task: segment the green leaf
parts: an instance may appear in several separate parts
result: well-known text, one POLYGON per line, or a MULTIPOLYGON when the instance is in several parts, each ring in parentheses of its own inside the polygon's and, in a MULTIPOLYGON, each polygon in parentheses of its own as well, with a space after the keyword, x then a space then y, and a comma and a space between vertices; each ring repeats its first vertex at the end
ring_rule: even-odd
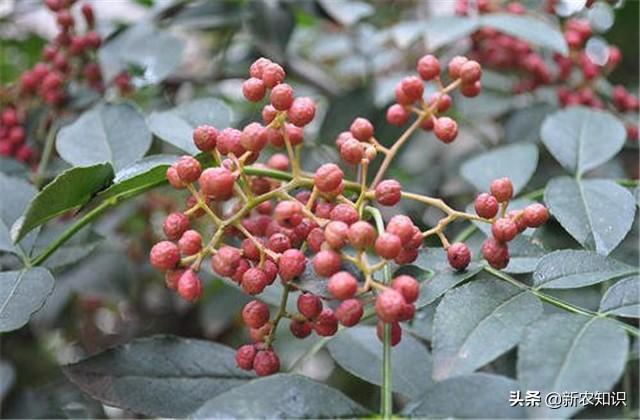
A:
POLYGON ((448 292, 437 307, 434 323, 433 355, 434 363, 434 379, 438 381, 455 376, 468 374, 485 365, 518 344, 526 326, 542 315, 542 303, 531 292, 492 278, 487 278, 468 283, 448 292))
POLYGON ((364 2, 355 0, 319 0, 319 3, 329 16, 344 26, 350 26, 362 19, 373 14, 375 10, 374 6, 364 2))
POLYGON ((559 177, 553 179, 548 183, 544 193, 544 199, 551 213, 568 233, 586 248, 595 250, 599 253, 606 255, 613 251, 631 229, 636 209, 633 197, 628 190, 609 180, 578 180, 568 177, 559 177))
POLYGON ((501 13, 482 15, 480 19, 483 26, 489 26, 500 31, 518 38, 540 47, 548 48, 563 55, 567 55, 569 51, 563 35, 557 27, 537 18, 530 16, 501 13))
POLYGON ((540 134, 543 142, 547 148, 565 169, 579 176, 588 171, 606 162, 618 153, 624 145, 626 137, 626 130, 620 121, 610 113, 582 107, 570 107, 547 116, 542 126, 540 134))
POLYGON ((104 199, 115 196, 121 196, 147 189, 163 184, 166 180, 166 171, 169 166, 177 160, 177 156, 169 155, 153 155, 144 158, 130 166, 119 171, 115 175, 112 186, 100 193, 100 197, 104 199))
POLYGON ((560 250, 548 254, 540 260, 533 276, 533 285, 537 288, 573 288, 586 286, 621 277, 637 271, 637 269, 616 260, 603 256, 591 251, 573 250, 560 250))
POLYGON ((277 374, 255 380, 212 398, 189 416, 193 418, 260 418, 266 415, 271 418, 330 418, 355 417, 366 414, 367 410, 337 390, 328 386, 299 375, 283 374, 277 374))
POLYGON ((182 150, 192 154, 196 154, 200 152, 195 145, 192 137, 194 128, 203 124, 208 124, 221 129, 225 128, 230 125, 232 117, 231 110, 220 100, 212 98, 204 98, 185 103, 168 111, 154 112, 147 118, 147 123, 151 131, 158 137, 182 150))
POLYGON ((450 267, 445 251, 441 248, 424 248, 420 253, 417 260, 411 265, 401 267, 394 275, 405 273, 414 275, 421 283, 420 295, 416 304, 416 308, 418 309, 434 301, 456 285, 471 278, 477 274, 482 270, 482 265, 476 261, 472 261, 465 271, 460 272, 455 270, 450 267))
POLYGON ((538 161, 538 150, 535 144, 527 144, 529 143, 504 146, 482 154, 468 160, 462 164, 460 172, 463 177, 480 191, 488 191, 491 181, 498 178, 508 177, 512 180, 514 188, 514 195, 518 193, 524 188, 536 169, 538 161))
POLYGON ((508 266, 503 271, 510 273, 517 274, 530 273, 534 271, 540 259, 545 255, 546 251, 538 245, 529 237, 522 235, 520 235, 510 242, 509 245, 510 260, 508 266))
POLYGON ((35 188, 25 180, 7 176, 7 175, 0 173, 0 196, 3 200, 0 200, 0 251, 15 252, 19 252, 11 237, 11 229, 13 225, 23 213, 29 202, 36 193, 35 188))
POLYGON ((402 21, 392 26, 389 30, 393 40, 399 49, 406 49, 411 46, 412 43, 417 40, 424 31, 425 27, 424 21, 402 21))
POLYGON ((600 303, 600 312, 626 317, 640 318, 640 278, 636 275, 634 275, 620 280, 607 289, 600 303))
POLYGON ((54 286, 54 278, 48 270, 40 267, 18 271, 8 271, 0 273, 0 333, 17 329, 25 325, 33 314, 41 308, 54 286))
POLYGON ((0 156, 0 172, 5 175, 10 176, 25 178, 27 177, 29 169, 26 165, 12 158, 0 156))
POLYGON ((470 34, 479 28, 479 20, 470 18, 458 16, 439 16, 426 20, 424 23, 425 30, 424 35, 429 51, 434 51, 443 46, 451 43, 470 34))
POLYGON ((99 50, 98 57, 105 80, 110 80, 118 74, 132 66, 143 69, 142 76, 148 83, 154 84, 160 82, 172 73, 180 65, 184 43, 178 38, 169 32, 157 28, 147 20, 142 20, 138 24, 131 26, 103 45, 99 50))
POLYGON ((19 240, 36 227, 59 215, 88 203, 96 193, 108 186, 113 178, 113 171, 110 165, 105 163, 87 167, 75 167, 63 172, 34 197, 29 204, 21 222, 14 226, 15 241, 19 240))
POLYGON ((511 407, 509 401, 510 391, 516 391, 521 387, 514 381, 506 377, 483 373, 478 373, 453 378, 437 383, 426 391, 423 398, 418 404, 408 407, 404 414, 413 417, 446 418, 522 418, 526 417, 524 407, 511 407))
POLYGON ((153 417, 185 417, 209 399, 232 388, 243 384, 255 376, 236 367, 233 349, 214 342, 168 336, 153 336, 134 340, 131 342, 105 351, 76 363, 64 366, 63 371, 65 375, 85 392, 104 403, 153 417))
POLYGON ((111 163, 115 170, 119 170, 128 166, 140 159, 147 151, 151 143, 151 135, 145 123, 144 118, 136 108, 130 104, 123 103, 121 104, 100 104, 82 114, 76 121, 60 130, 56 140, 56 148, 61 157, 72 165, 87 166, 106 162, 111 163))
MULTIPOLYGON (((357 326, 341 330, 334 338, 329 341, 328 349, 335 361, 346 370, 356 376, 368 382, 378 385, 382 385, 382 374, 383 346, 376 334, 376 327, 368 326, 357 326)), ((393 390, 413 399, 420 397, 431 383, 431 357, 426 347, 410 335, 405 332, 400 343, 392 348, 392 378, 393 390)))
MULTIPOLYGON (((523 389, 541 391, 543 395, 550 392, 557 392, 561 394, 567 392, 605 392, 611 389, 622 375, 626 362, 629 343, 626 332, 612 321, 596 317, 592 318, 570 314, 556 314, 541 318, 526 329, 524 337, 519 346, 517 367, 518 377, 523 389)), ((536 418, 559 417, 569 417, 582 407, 561 407, 557 409, 551 409, 543 405, 531 409, 530 415, 536 418)))
POLYGON ((506 143, 537 143, 540 139, 540 130, 545 118, 554 109, 546 104, 537 104, 529 107, 517 110, 510 114, 507 119, 504 126, 506 143))

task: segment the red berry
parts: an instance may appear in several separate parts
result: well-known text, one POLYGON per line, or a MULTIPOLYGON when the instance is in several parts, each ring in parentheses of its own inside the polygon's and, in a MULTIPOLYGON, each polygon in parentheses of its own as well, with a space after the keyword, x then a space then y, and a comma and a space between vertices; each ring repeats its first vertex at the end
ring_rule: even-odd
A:
POLYGON ((243 129, 242 134, 240 138, 240 143, 243 148, 249 151, 256 152, 260 152, 266 145, 268 141, 267 131, 266 131, 265 127, 258 123, 254 122, 249 124, 243 129))
POLYGON ((447 255, 448 261, 451 267, 457 270, 464 270, 469 265, 471 258, 471 253, 469 249, 466 244, 459 242, 450 245, 447 249, 447 255))
MULTIPOLYGON (((245 238, 242 243, 242 249, 244 257, 245 257, 253 261, 258 261, 261 255, 260 250, 253 240, 249 238, 245 238)), ((264 245, 264 241, 260 238, 255 238, 255 242, 256 241, 264 245)))
POLYGON ((403 307, 400 317, 397 321, 409 321, 414 318, 416 309, 415 310, 415 305, 407 303, 403 307))
POLYGON ((258 376, 266 376, 274 374, 278 372, 280 368, 280 362, 278 357, 274 351, 270 350, 260 350, 256 355, 253 362, 253 368, 258 376))
POLYGON ((544 205, 537 203, 525 207, 524 212, 522 218, 528 227, 536 228, 541 226, 547 222, 549 218, 549 213, 547 209, 544 205))
POLYGON ((302 143, 304 139, 304 134, 303 129, 292 124, 285 124, 285 130, 290 143, 293 147, 302 143))
POLYGON ((175 164, 178 175, 183 182, 188 184, 194 182, 199 178, 202 171, 201 166, 198 160, 190 156, 182 156, 175 164))
POLYGON ((282 171, 287 171, 289 167, 289 160, 287 156, 281 153, 276 153, 270 157, 266 165, 270 168, 282 171))
POLYGON ((403 308, 406 302, 401 293, 392 289, 387 289, 377 296, 375 304, 375 309, 379 319, 385 322, 397 322, 402 314, 403 308))
MULTIPOLYGON (((239 261, 235 270, 231 276, 231 279, 242 286, 243 276, 251 267, 249 260, 245 258, 241 258, 239 261)), ((255 290, 261 288, 261 282, 257 281, 259 280, 255 278, 253 283, 248 283, 243 290, 250 294, 247 289, 255 290)))
POLYGON ((512 219, 508 218, 500 218, 493 223, 492 230, 492 234, 498 241, 503 242, 508 242, 512 240, 517 236, 518 232, 518 228, 516 224, 512 219))
POLYGON ((493 218, 497 214, 499 207, 498 201, 494 196, 487 193, 482 193, 477 196, 474 205, 477 215, 483 218, 489 219, 493 218))
POLYGON ((479 81, 476 82, 472 84, 462 84, 460 90, 461 94, 466 97, 475 97, 481 92, 482 88, 481 82, 479 81))
POLYGON ((377 235, 375 228, 367 222, 363 221, 358 221, 349 226, 348 237, 349 241, 353 247, 358 248, 356 249, 364 250, 374 245, 377 235))
POLYGON ((452 119, 448 117, 440 117, 435 120, 434 129, 435 134, 438 139, 445 143, 451 143, 457 137, 458 131, 458 127, 456 122, 452 119))
POLYGON ((242 87, 242 91, 244 96, 248 101, 255 102, 259 102, 265 97, 266 87, 263 81, 260 79, 252 77, 243 82, 242 87))
POLYGON ((2 112, 2 116, 1 118, 2 122, 5 126, 10 127, 15 126, 19 124, 19 120, 17 112, 13 109, 11 108, 7 108, 2 112))
POLYGON ((399 81, 395 89, 395 98, 397 103, 404 106, 411 105, 414 103, 413 99, 405 93, 402 87, 402 85, 399 81))
POLYGON ((397 126, 401 126, 405 124, 408 120, 410 115, 408 111, 400 104, 394 104, 389 107, 386 114, 387 122, 392 125, 397 126))
POLYGON ((353 205, 345 203, 342 203, 337 205, 331 210, 330 215, 330 219, 334 221, 341 221, 349 225, 354 223, 359 220, 359 216, 357 211, 353 205))
POLYGON ((81 11, 84 17, 88 27, 93 27, 95 23, 95 18, 93 8, 90 4, 86 3, 84 3, 81 8, 81 11))
POLYGON ((404 215, 394 215, 389 221, 385 230, 389 233, 397 235, 399 237, 403 244, 409 241, 413 235, 413 223, 410 218, 404 215))
POLYGON ((266 260, 264 264, 263 271, 265 272, 267 280, 267 284, 269 285, 273 284, 274 281, 277 276, 278 272, 278 266, 274 262, 270 260, 266 260))
POLYGON ((307 321, 302 321, 292 320, 290 323, 290 330, 293 336, 300 339, 305 338, 310 335, 313 330, 313 324, 307 321))
POLYGON ((240 250, 234 247, 228 246, 222 246, 213 257, 211 261, 212 263, 212 269, 218 274, 222 276, 229 277, 234 274, 239 264, 242 257, 240 250))
POLYGON ((447 94, 436 92, 430 96, 429 100, 429 104, 432 106, 437 103, 435 110, 440 113, 445 112, 449 109, 452 103, 451 97, 447 94))
POLYGON ((288 236, 283 233, 278 232, 273 234, 269 237, 267 243, 267 248, 273 251, 278 253, 282 253, 287 250, 291 248, 292 244, 291 245, 291 240, 288 236))
POLYGON ((298 311, 308 319, 312 320, 316 318, 321 312, 323 308, 323 304, 319 297, 310 293, 304 293, 298 296, 297 305, 298 311))
POLYGON ((345 162, 349 164, 354 165, 360 164, 365 154, 364 144, 357 140, 353 138, 349 138, 341 144, 340 149, 340 156, 345 162))
POLYGON ((469 61, 466 57, 460 56, 456 56, 448 63, 448 68, 449 76, 453 79, 458 79, 460 76, 461 69, 463 65, 469 61))
POLYGON ((338 188, 343 181, 344 173, 338 166, 332 163, 327 163, 319 167, 316 171, 314 177, 315 186, 322 192, 329 192, 338 188))
POLYGON ((193 139, 194 143, 199 150, 206 152, 212 151, 216 146, 217 139, 218 135, 218 131, 215 127, 208 125, 201 125, 196 128, 193 133, 193 139))
POLYGON ((327 286, 329 291, 336 299, 343 300, 353 297, 357 293, 358 284, 356 278, 347 271, 340 271, 331 276, 327 286))
POLYGON ((347 299, 340 303, 340 305, 336 308, 335 315, 339 322, 346 327, 351 327, 355 325, 359 322, 363 315, 363 305, 359 300, 355 299, 347 299))
POLYGON ((262 72, 262 80, 267 88, 273 88, 277 85, 283 82, 286 75, 284 70, 279 64, 275 63, 268 63, 263 67, 262 72))
POLYGON ((492 195, 500 202, 505 202, 510 200, 513 196, 513 185, 511 181, 508 177, 502 177, 504 178, 497 179, 491 182, 490 189, 492 195))
POLYGON ((196 273, 192 270, 188 268, 179 279, 177 288, 178 292, 182 298, 188 301, 193 302, 199 299, 202 294, 203 289, 201 280, 196 273))
POLYGON ((163 270, 168 270, 176 267, 176 266, 180 261, 180 252, 178 246, 171 242, 167 241, 161 241, 153 246, 150 252, 150 260, 152 265, 158 269, 163 270))
POLYGON ((316 108, 314 101, 310 98, 306 97, 299 97, 294 100, 293 103, 287 112, 288 117, 290 122, 299 127, 302 127, 306 125, 314 119, 316 108))
POLYGON ((327 224, 324 231, 324 239, 331 247, 335 249, 339 249, 346 245, 348 235, 349 227, 346 223, 339 221, 332 221, 327 224))
POLYGON ((242 311, 242 317, 245 324, 246 325, 251 328, 260 328, 269 321, 270 314, 268 305, 263 302, 256 300, 254 300, 247 303, 244 307, 242 311))
POLYGON ((353 122, 350 127, 350 131, 354 138, 361 141, 367 141, 372 137, 374 132, 374 128, 370 121, 366 118, 358 117, 353 122))
POLYGON ((178 288, 178 283, 180 278, 184 273, 187 270, 181 269, 172 269, 174 270, 169 270, 165 272, 165 282, 166 286, 170 289, 175 290, 178 288))
POLYGON ((92 49, 96 49, 101 45, 102 41, 101 37, 98 33, 94 31, 90 31, 85 34, 84 41, 86 45, 92 49))
POLYGON ((168 181, 171 186, 176 189, 182 189, 186 188, 186 186, 179 176, 177 170, 175 166, 171 166, 167 169, 166 176, 168 181))
POLYGON ((264 57, 259 57, 250 67, 250 76, 256 78, 261 79, 262 77, 263 71, 266 66, 273 63, 272 62, 272 61, 264 57))
POLYGON ((236 350, 235 360, 238 367, 244 370, 252 370, 255 357, 257 353, 257 348, 253 345, 243 345, 236 350))
POLYGON ((266 125, 270 124, 275 118, 277 116, 277 112, 279 112, 271 105, 265 105, 264 109, 263 107, 262 113, 263 123, 266 125))
POLYGON ((253 341, 258 343, 263 342, 265 338, 269 335, 272 329, 271 323, 267 323, 260 328, 258 329, 249 328, 249 333, 253 341))
POLYGON ((399 254, 394 260, 395 264, 402 265, 409 264, 413 262, 417 259, 418 255, 418 250, 416 249, 402 248, 399 254))
POLYGON ((407 76, 401 80, 401 87, 404 94, 413 102, 414 102, 422 98, 424 91, 424 85, 423 81, 419 78, 415 76, 407 76))
POLYGON ((382 181, 375 187, 375 196, 377 201, 381 204, 385 206, 393 206, 399 202, 401 198, 401 185, 398 181, 391 179, 382 181))
POLYGON ((329 308, 324 308, 317 317, 313 323, 314 329, 318 335, 323 337, 332 336, 337 332, 338 326, 338 321, 333 311, 329 308))
POLYGON ((64 28, 68 28, 74 25, 74 19, 70 11, 68 10, 61 10, 57 12, 56 18, 57 22, 60 26, 64 28))
POLYGON ((317 227, 312 229, 307 237, 307 243, 309 247, 312 251, 316 252, 320 251, 321 247, 325 240, 324 232, 321 228, 317 228, 317 227))
POLYGON ((461 65, 460 70, 460 78, 463 84, 473 84, 478 81, 479 81, 482 75, 482 69, 479 63, 473 60, 470 60, 461 65))
POLYGON ((300 224, 303 218, 302 209, 302 204, 295 200, 288 200, 286 201, 282 201, 278 203, 274 211, 274 219, 282 226, 288 228, 292 228, 300 224))
POLYGON ((199 178, 199 182, 202 192, 206 195, 218 200, 224 200, 228 199, 232 196, 235 179, 232 173, 227 168, 216 167, 218 168, 209 168, 203 171, 199 178))
POLYGON ((288 282, 303 273, 306 265, 306 258, 302 252, 297 249, 287 249, 280 257, 278 262, 280 278, 285 282, 288 282))
POLYGON ((231 128, 226 128, 218 133, 217 143, 216 147, 219 152, 224 155, 233 154, 237 157, 242 156, 246 150, 243 148, 241 143, 242 133, 241 131, 231 128))
POLYGON ((508 248, 506 244, 497 240, 497 239, 490 237, 485 240, 482 245, 482 252, 483 256, 488 263, 493 267, 497 269, 501 269, 505 268, 508 264, 510 259, 508 248))
POLYGON ((393 289, 399 292, 407 303, 412 303, 416 301, 418 297, 420 289, 420 285, 416 279, 408 275, 401 275, 393 279, 391 285, 393 289))
POLYGON ((292 87, 287 84, 283 83, 278 85, 273 88, 270 94, 270 101, 274 108, 279 111, 284 111, 290 108, 293 103, 294 97, 294 93, 292 87))
POLYGON ((435 56, 431 55, 425 55, 418 61, 417 66, 417 70, 421 78, 426 81, 429 81, 440 75, 440 67, 439 60, 435 56))
POLYGON ((506 217, 507 217, 515 222, 519 233, 520 233, 527 229, 527 225, 525 220, 524 219, 524 211, 522 210, 512 210, 508 212, 507 211, 506 217))
POLYGON ((183 255, 193 255, 197 253, 201 250, 202 246, 202 237, 197 231, 193 230, 186 230, 182 235, 178 242, 179 249, 183 255))
POLYGON ((402 247, 402 243, 400 239, 397 235, 387 232, 383 232, 377 239, 375 243, 375 248, 376 254, 385 259, 391 260, 397 257, 400 252, 402 247))
POLYGON ((254 295, 261 293, 265 289, 268 284, 266 273, 262 270, 258 268, 255 267, 247 269, 242 276, 241 284, 242 288, 247 294, 254 295))
POLYGON ((315 255, 312 262, 315 272, 320 276, 325 277, 329 277, 336 273, 340 270, 342 261, 339 253, 335 251, 331 250, 322 250, 315 255))
POLYGON ((51 11, 56 12, 63 8, 63 4, 62 0, 45 0, 46 5, 51 11))
MULTIPOLYGON (((397 322, 391 322, 391 346, 397 345, 401 340, 402 330, 400 324, 397 322)), ((381 342, 384 342, 384 331, 385 323, 379 320, 376 327, 376 332, 377 336, 381 342)))

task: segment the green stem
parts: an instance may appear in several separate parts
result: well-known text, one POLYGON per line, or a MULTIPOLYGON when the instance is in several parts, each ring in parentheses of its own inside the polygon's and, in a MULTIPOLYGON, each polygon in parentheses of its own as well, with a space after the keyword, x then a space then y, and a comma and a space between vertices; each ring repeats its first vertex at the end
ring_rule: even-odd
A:
POLYGON ((617 323, 631 335, 636 337, 640 337, 640 330, 630 325, 620 321, 615 318, 608 315, 609 314, 594 311, 577 306, 552 296, 521 282, 509 275, 493 268, 485 265, 484 270, 488 273, 500 279, 504 280, 521 289, 527 290, 542 300, 557 307, 569 312, 593 318, 596 317, 609 319, 612 321, 617 323))
POLYGON ((270 347, 275 339, 276 331, 279 323, 282 318, 286 313, 286 310, 290 288, 288 284, 284 284, 283 291, 278 311, 273 321, 272 328, 269 334, 265 340, 265 346, 270 347))
POLYGON ((47 167, 51 157, 58 127, 58 123, 53 122, 46 136, 44 149, 38 166, 34 181, 35 186, 39 189, 43 185, 41 185, 44 180, 47 167))
MULTIPOLYGON (((381 408, 380 413, 383 419, 390 419, 393 414, 392 375, 391 352, 391 323, 384 323, 383 348, 382 382, 381 393, 381 408)), ((384 223, 380 211, 376 208, 368 206, 364 209, 371 214, 375 221, 376 227, 379 233, 384 232, 384 223)), ((391 274, 388 264, 385 265, 383 273, 384 277, 384 283, 387 284, 391 282, 391 274)))

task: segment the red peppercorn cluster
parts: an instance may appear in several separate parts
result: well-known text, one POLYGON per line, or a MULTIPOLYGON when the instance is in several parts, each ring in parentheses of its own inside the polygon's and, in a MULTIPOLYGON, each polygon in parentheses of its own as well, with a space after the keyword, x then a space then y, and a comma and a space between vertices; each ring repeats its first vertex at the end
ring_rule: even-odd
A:
MULTIPOLYGON (((513 184, 508 178, 501 178, 493 181, 490 186, 490 193, 482 193, 477 196, 474 204, 477 215, 483 218, 492 220, 492 237, 485 240, 482 246, 482 253, 484 258, 492 267, 500 269, 504 268, 508 265, 510 257, 507 244, 528 227, 535 228, 539 227, 546 223, 549 217, 548 209, 543 205, 538 203, 529 205, 525 209, 507 211, 509 202, 513 195, 513 184)), ((455 244, 448 248, 448 256, 450 264, 455 268, 463 259, 468 264, 470 258, 465 258, 458 255, 461 251, 457 248, 451 251, 455 244)))
MULTIPOLYGON (((447 70, 451 83, 445 87, 442 83, 441 72, 441 66, 438 58, 432 55, 425 55, 418 62, 416 68, 418 76, 408 76, 402 79, 396 87, 395 92, 396 103, 388 108, 386 116, 389 123, 396 126, 401 126, 407 123, 412 113, 417 114, 420 119, 421 128, 427 131, 433 131, 437 138, 445 143, 450 143, 457 137, 458 126, 455 120, 447 116, 440 116, 444 112, 448 111, 452 104, 452 98, 448 93, 459 87, 462 95, 468 97, 475 97, 481 92, 481 84, 482 68, 478 62, 462 56, 456 56, 448 64, 447 70), (425 84, 429 82, 434 82, 439 89, 424 101, 425 84)), ((342 158, 345 162, 353 164, 359 163, 362 156, 367 154, 368 148, 363 153, 354 141, 375 143, 373 136, 374 129, 371 123, 363 118, 357 118, 352 124, 349 132, 340 133, 336 141, 342 158)))
MULTIPOLYGON (((276 313, 271 313, 267 304, 257 299, 246 304, 241 314, 254 343, 239 347, 236 356, 237 365, 263 376, 277 372, 280 364, 272 345, 279 322, 289 318, 291 334, 303 339, 314 333, 323 337, 335 335, 340 326, 351 327, 361 322, 368 304, 378 317, 380 337, 385 323, 391 324, 392 344, 397 344, 402 336, 399 322, 412 320, 421 284, 414 278, 404 274, 385 282, 380 276, 391 260, 400 265, 415 262, 425 237, 433 232, 422 232, 409 217, 400 214, 392 217, 383 229, 384 222, 367 203, 394 207, 403 197, 402 185, 394 179, 382 179, 385 165, 394 155, 374 139, 374 127, 368 120, 358 117, 341 137, 341 156, 347 164, 360 165, 361 183, 347 180, 341 167, 334 163, 324 163, 312 174, 302 172, 299 166, 299 149, 304 137, 303 129, 316 115, 313 99, 295 96, 292 88, 284 82, 286 74, 281 66, 262 57, 250 66, 250 78, 243 84, 243 93, 249 101, 259 101, 268 96, 270 103, 262 108, 263 123, 251 122, 241 130, 201 125, 193 131, 193 141, 197 148, 211 156, 215 166, 206 168, 193 156, 183 156, 166 170, 167 180, 173 188, 190 192, 185 211, 168 214, 163 226, 166 239, 154 244, 150 254, 151 265, 165 272, 166 285, 187 300, 195 301, 202 295, 203 285, 198 273, 206 257, 216 275, 233 280, 247 295, 258 296, 279 277, 284 288, 283 303, 276 313), (313 273, 326 284, 326 294, 310 293, 295 279, 313 273), (192 220, 207 217, 216 228, 207 241, 192 227, 192 220), (367 183, 367 165, 377 156, 379 150, 385 155, 385 161, 372 184, 367 183), (270 155, 264 164, 257 161, 268 146, 287 151, 270 155), (287 312, 286 300, 297 292, 297 313, 287 312)), ((453 87, 479 83, 481 72, 479 64, 458 56, 449 65, 453 87)), ((420 102, 424 79, 433 80, 439 78, 439 65, 434 56, 425 56, 418 63, 419 77, 400 86, 420 90, 420 95, 412 94, 415 102, 420 102)), ((447 244, 449 261, 454 268, 461 270, 468 266, 471 255, 465 244, 447 244)), ((417 115, 418 122, 439 112, 432 104, 417 115)), ((492 198, 504 203, 511 198, 511 194, 492 189, 492 198)), ((447 209, 456 217, 478 218, 472 215, 447 209)), ((495 213, 481 217, 491 224, 498 209, 497 201, 495 213)))

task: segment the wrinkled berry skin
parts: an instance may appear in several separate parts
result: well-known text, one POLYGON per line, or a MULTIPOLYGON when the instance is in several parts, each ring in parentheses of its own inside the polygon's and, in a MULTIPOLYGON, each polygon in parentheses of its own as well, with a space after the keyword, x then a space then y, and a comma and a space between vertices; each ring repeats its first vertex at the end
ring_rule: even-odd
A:
POLYGON ((309 123, 314 119, 316 109, 314 101, 310 98, 306 97, 299 97, 301 98, 296 98, 291 106, 287 111, 289 119, 294 125, 299 127, 303 127, 309 123))
POLYGON ((406 302, 401 293, 392 289, 388 289, 377 296, 375 304, 375 309, 379 319, 385 322, 395 322, 399 320, 406 302))
POLYGON ((375 197, 378 202, 382 205, 387 206, 394 206, 400 201, 402 188, 400 183, 395 180, 383 180, 376 186, 375 191, 375 197))
POLYGON ((251 295, 255 295, 261 293, 265 289, 268 284, 267 276, 264 271, 256 267, 254 267, 246 270, 242 276, 241 283, 243 290, 247 293, 251 295))
POLYGON ((257 351, 256 346, 247 344, 242 346, 237 349, 235 357, 236 363, 238 367, 244 370, 252 370, 257 351))
POLYGON ((440 75, 440 65, 439 61, 435 56, 431 55, 425 55, 418 61, 417 66, 417 70, 420 76, 423 80, 427 81, 431 80, 440 75))
POLYGON ((305 338, 310 335, 313 330, 313 327, 312 323, 305 321, 300 321, 292 320, 290 324, 290 330, 293 336, 300 339, 305 338))
POLYGON ((500 218, 493 223, 492 230, 492 234, 498 241, 503 242, 508 242, 512 240, 517 236, 518 232, 518 228, 516 222, 509 218, 500 218))
POLYGON ((242 311, 242 317, 244 322, 248 327, 253 328, 260 328, 269 321, 269 310, 268 305, 263 302, 257 300, 253 300, 245 305, 242 311))
POLYGON ((280 277, 285 282, 289 282, 294 278, 302 274, 304 271, 306 263, 306 258, 300 250, 294 249, 287 249, 280 257, 278 264, 280 277))
POLYGON ((547 222, 549 218, 549 214, 548 210, 544 205, 537 203, 527 206, 524 210, 523 219, 527 226, 534 228, 540 227, 547 222))
POLYGON ((416 279, 408 275, 400 275, 392 280, 391 286, 395 290, 399 292, 407 303, 412 303, 416 301, 418 297, 419 293, 420 285, 416 279))
POLYGON ((354 138, 361 141, 366 141, 373 136, 374 128, 370 121, 366 118, 358 117, 353 122, 350 127, 350 131, 354 138))
POLYGON ((150 252, 150 261, 153 266, 160 270, 167 270, 175 268, 180 260, 180 252, 178 246, 169 241, 161 241, 153 246, 150 252))
POLYGON ((375 246, 375 250, 378 255, 383 258, 390 260, 396 258, 399 254, 402 248, 402 242, 398 236, 394 234, 386 232, 384 232, 376 239, 375 246))
POLYGON ((188 217, 182 213, 175 212, 168 215, 163 225, 163 230, 168 239, 173 240, 177 240, 188 230, 190 226, 190 222, 188 217))
POLYGON ((319 336, 327 337, 332 336, 337 332, 338 326, 338 321, 333 311, 328 308, 324 308, 315 320, 314 323, 314 329, 319 336))
POLYGON ((182 298, 188 301, 193 302, 197 300, 201 297, 203 289, 202 283, 200 279, 196 273, 192 270, 188 268, 182 275, 179 279, 177 288, 178 292, 182 298))
POLYGON ((369 223, 364 221, 357 221, 349 227, 348 235, 348 239, 352 246, 360 250, 364 250, 374 245, 377 235, 375 228, 369 223))
POLYGON ((183 234, 178 243, 179 248, 182 254, 187 256, 196 254, 201 250, 202 246, 202 237, 197 231, 193 230, 186 230, 183 234))
POLYGON ((207 152, 214 150, 216 146, 217 141, 218 131, 215 127, 208 125, 202 125, 197 127, 194 131, 193 135, 193 139, 194 143, 198 149, 202 151, 207 152))
POLYGON ((315 184, 318 189, 323 192, 330 192, 338 188, 343 181, 344 173, 338 166, 332 163, 327 163, 319 167, 316 171, 314 178, 315 184))
POLYGON ((253 363, 253 368, 258 376, 266 376, 274 374, 278 372, 280 368, 280 362, 278 357, 274 351, 270 350, 259 350, 255 356, 253 363))
POLYGON ((205 195, 210 196, 216 199, 223 200, 229 199, 232 196, 235 179, 232 173, 227 169, 218 167, 216 168, 209 168, 202 172, 199 179, 199 183, 202 190, 205 195))
POLYGON ((359 300, 355 299, 347 299, 340 303, 335 312, 335 315, 339 322, 346 327, 350 327, 354 326, 359 322, 363 315, 363 305, 359 300))
POLYGON ((460 242, 451 244, 447 250, 447 255, 448 261, 451 267, 457 270, 462 270, 466 269, 469 264, 471 260, 471 253, 469 249, 466 244, 460 242))
POLYGON ((513 185, 510 179, 506 177, 492 181, 490 186, 490 190, 492 195, 500 202, 505 202, 510 200, 513 196, 513 185))
POLYGON ((322 312, 323 306, 321 299, 317 296, 310 293, 303 293, 298 297, 297 304, 298 311, 308 319, 313 320, 322 312))
POLYGON ((482 254, 485 259, 493 268, 500 269, 507 267, 510 257, 507 245, 503 243, 492 237, 487 239, 483 242, 482 249, 482 254))
POLYGON ((477 196, 474 204, 475 210, 477 215, 484 218, 489 219, 495 217, 497 213, 499 208, 499 204, 497 200, 494 196, 487 193, 482 193, 477 196))

